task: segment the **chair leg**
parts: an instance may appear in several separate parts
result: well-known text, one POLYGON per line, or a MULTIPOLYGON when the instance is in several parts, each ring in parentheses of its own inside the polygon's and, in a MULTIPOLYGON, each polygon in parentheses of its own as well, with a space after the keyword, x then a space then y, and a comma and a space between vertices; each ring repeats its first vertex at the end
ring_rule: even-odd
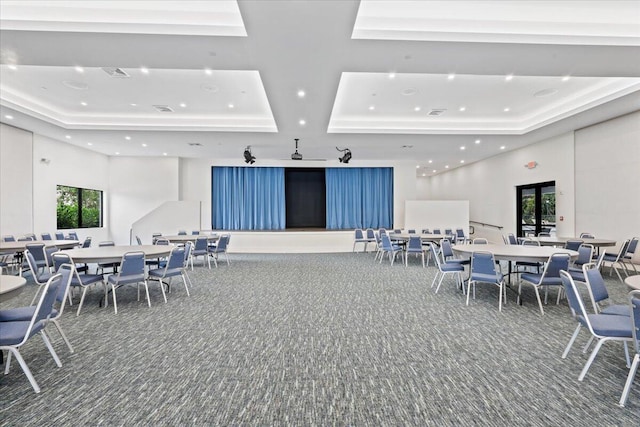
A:
POLYGON ((26 363, 17 349, 13 347, 6 347, 9 351, 6 363, 5 371, 5 375, 8 373, 10 360, 10 356, 13 354, 23 370, 36 394, 40 392, 40 388, 37 383, 26 363))
POLYGON ((636 354, 635 356, 625 383, 619 404, 619 406, 624 407, 626 404, 632 383, 633 383, 636 373, 640 364, 640 354, 636 354))
POLYGON ((567 356, 579 333, 582 327, 579 323, 573 334, 562 355, 562 359, 565 359, 567 356))
POLYGON ((74 350, 71 344, 66 335, 62 329, 58 321, 54 320, 52 321, 61 336, 72 354, 73 352, 74 354, 74 350))
POLYGON ((190 296, 189 290, 187 284, 187 282, 185 278, 186 273, 184 271, 181 275, 184 286, 188 296, 190 296))
MULTIPOLYGON (((82 308, 86 293, 87 289, 87 287, 83 287, 83 289, 77 312, 75 316, 79 316, 80 312, 82 308)), ((107 299, 104 300, 107 301, 107 299)))
POLYGON ((544 315, 544 312, 542 303, 538 287, 536 286, 534 287, 539 306, 541 313, 541 315, 544 315))
POLYGON ((432 280, 431 288, 433 288, 435 283, 438 278, 440 274, 440 271, 437 271, 435 276, 434 277, 433 282, 432 280))
MULTIPOLYGON (((164 284, 161 279, 160 281, 159 279, 159 284, 163 295, 164 301, 166 304, 167 302, 166 294, 164 288, 164 284)), ((147 290, 147 298, 148 296, 148 288, 147 290)), ((146 283, 145 281, 145 286, 147 286, 146 283)), ((149 302, 149 307, 150 305, 150 300, 149 302)))
POLYGON ((586 353, 593 342, 595 337, 591 336, 583 348, 582 352, 586 354, 586 353))
POLYGON ((595 358, 601 347, 607 339, 600 339, 597 343, 589 358, 580 374, 578 378, 579 381, 583 381, 584 378, 595 358))
POLYGON ((112 283, 112 292, 114 307, 114 313, 117 314, 117 305, 116 296, 115 287, 112 283))
MULTIPOLYGON (((474 283, 474 290, 475 288, 475 283, 470 280, 469 281, 467 287, 467 294, 466 303, 467 307, 469 305, 470 291, 472 283, 474 283)), ((475 296, 474 297, 475 299, 475 296)))
POLYGON ((53 358, 55 362, 58 367, 62 367, 62 364, 49 339, 44 330, 41 330, 40 333, 45 344, 53 358))
MULTIPOLYGON (((150 300, 149 292, 148 288, 148 284, 146 280, 142 283, 144 283, 146 294, 148 305, 150 307, 151 307, 150 300)), ((164 294, 164 289, 162 289, 163 291, 163 296, 164 294)), ((166 301, 166 295, 165 297, 165 303, 166 301)), ((162 284, 161 282, 161 286, 162 288, 162 284)))
POLYGON ((445 273, 441 272, 440 277, 440 279, 437 287, 435 293, 437 294, 439 290, 445 276, 445 273))

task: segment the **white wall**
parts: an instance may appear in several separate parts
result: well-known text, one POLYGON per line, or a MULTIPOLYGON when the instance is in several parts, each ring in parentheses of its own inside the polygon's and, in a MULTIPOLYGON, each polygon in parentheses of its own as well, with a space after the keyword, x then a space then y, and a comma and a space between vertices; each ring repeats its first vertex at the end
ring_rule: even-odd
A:
MULTIPOLYGON (((202 220, 201 229, 211 229, 211 166, 246 166, 241 160, 184 158, 180 160, 180 199, 187 201, 202 201, 202 220)), ((405 201, 416 199, 415 162, 352 161, 349 167, 394 167, 394 228, 404 228, 405 201)), ((261 161, 260 166, 269 167, 273 166, 296 167, 336 167, 341 164, 336 161, 319 162, 307 161, 302 162, 290 161, 261 161)))
POLYGON ((561 236, 572 236, 575 232, 574 136, 572 132, 518 149, 435 176, 418 179, 418 200, 469 200, 469 220, 502 226, 502 230, 483 228, 473 224, 476 231, 474 237, 486 237, 493 241, 502 241, 501 234, 516 233, 516 186, 548 181, 556 181, 556 216, 564 216, 564 222, 557 221, 557 234, 561 236), (531 161, 536 161, 539 165, 533 169, 528 169, 523 166, 531 161))
MULTIPOLYGON (((640 111, 576 131, 575 136, 576 209, 576 232, 591 232, 598 237, 615 239, 621 244, 625 239, 640 235, 640 111)), ((640 256, 640 249, 636 255, 640 256)))
MULTIPOLYGON (((53 233, 57 229, 56 210, 57 199, 56 192, 56 185, 63 185, 103 191, 103 228, 85 228, 76 230, 81 240, 90 235, 94 243, 109 239, 109 231, 107 227, 108 213, 109 165, 108 156, 35 134, 34 138, 33 159, 33 173, 34 185, 33 189, 34 231, 38 235, 43 232, 53 233)), ((72 230, 64 230, 65 234, 72 230)))
MULTIPOLYGON (((135 222, 165 202, 178 200, 179 176, 179 159, 170 157, 127 157, 111 156, 109 160, 109 229, 111 233, 111 239, 117 244, 130 244, 130 229, 135 222)), ((176 225, 176 234, 182 220, 177 216, 174 220, 176 225)))
POLYGON ((33 232, 33 207, 32 202, 33 176, 32 169, 33 133, 4 124, 0 124, 0 235, 11 234, 17 237, 24 234, 33 232))

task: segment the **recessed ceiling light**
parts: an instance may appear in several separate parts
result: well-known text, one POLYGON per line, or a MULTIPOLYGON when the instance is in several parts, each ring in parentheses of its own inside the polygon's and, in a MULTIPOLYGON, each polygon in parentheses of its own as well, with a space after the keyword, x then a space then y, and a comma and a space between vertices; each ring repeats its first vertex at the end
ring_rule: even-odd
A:
POLYGON ((426 175, 426 173, 423 173, 422 176, 425 177, 426 175))
POLYGON ((500 146, 500 150, 504 150, 506 147, 507 146, 500 146))
POLYGON ((414 109, 414 111, 418 112, 422 109, 421 108, 420 106, 416 106, 414 109))
POLYGON ((303 90, 298 90, 297 95, 300 98, 304 98, 306 94, 307 93, 303 90))
POLYGON ((421 167, 418 165, 417 164, 416 169, 419 169, 421 167))
POLYGON ((434 161, 431 160, 429 160, 428 163, 430 164, 434 161))
POLYGON ((140 70, 143 74, 149 74, 149 69, 145 67, 141 67, 140 70))
POLYGON ((17 66, 14 64, 9 64, 8 67, 11 70, 17 70, 17 66))
POLYGON ((88 104, 85 102, 83 101, 79 103, 83 106, 87 106, 88 104))
POLYGON ((467 108, 463 106, 459 108, 460 113, 461 112, 464 112, 466 109, 467 108))
POLYGON ((509 112, 510 110, 510 108, 509 107, 505 107, 503 111, 505 112, 509 112))
POLYGON ((147 144, 145 143, 140 144, 143 146, 141 147, 147 147, 147 144))
POLYGON ((461 160, 460 163, 465 163, 465 160, 461 160))
POLYGON ((228 104, 228 108, 233 109, 234 108, 234 104, 230 104, 232 103, 228 104))
POLYGON ((514 77, 513 74, 510 74, 505 77, 505 81, 511 81, 513 78, 514 77))
POLYGON ((448 169, 449 167, 449 165, 445 165, 445 169, 448 169))
POLYGON ((390 79, 394 79, 396 76, 395 72, 391 72, 388 74, 388 78, 390 79))
POLYGON ((562 77, 562 81, 565 82, 569 80, 570 80, 570 76, 569 75, 565 75, 567 76, 562 77))
POLYGON ((115 152, 115 155, 119 155, 121 153, 119 152, 115 152))
POLYGON ((179 106, 183 108, 185 108, 187 106, 186 103, 180 103, 179 106))
POLYGON ((299 122, 300 125, 303 126, 306 124, 306 120, 302 119, 300 119, 299 122))
POLYGON ((207 68, 206 67, 204 71, 206 75, 212 75, 213 73, 213 71, 211 69, 207 68))
POLYGON ((436 173, 436 172, 435 168, 433 171, 432 169, 432 173, 436 173))
POLYGON ((475 144, 480 144, 481 143, 481 139, 476 139, 475 142, 475 144))
POLYGON ((69 135, 65 135, 66 140, 67 139, 71 139, 71 136, 69 135))
POLYGON ((372 106, 369 106, 369 110, 371 111, 375 110, 375 106, 374 105, 370 105, 372 106))
POLYGON ((131 140, 131 137, 127 135, 128 136, 123 137, 127 140, 131 140))
POLYGON ((455 78, 455 74, 451 73, 449 75, 448 73, 447 79, 450 80, 454 80, 455 78))
POLYGON ((4 117, 9 120, 12 120, 14 117, 11 115, 5 115, 4 117))
POLYGON ((138 104, 134 103, 129 104, 134 107, 137 106, 137 105, 138 104))
POLYGON ((164 151, 163 156, 167 156, 169 154, 165 152, 164 151))
POLYGON ((90 142, 87 143, 88 146, 92 146, 94 144, 90 142))
POLYGON ((460 150, 464 150, 467 148, 465 146, 461 146, 460 149, 460 150))
POLYGON ((75 66, 74 68, 76 72, 80 73, 84 73, 84 68, 80 66, 75 66))

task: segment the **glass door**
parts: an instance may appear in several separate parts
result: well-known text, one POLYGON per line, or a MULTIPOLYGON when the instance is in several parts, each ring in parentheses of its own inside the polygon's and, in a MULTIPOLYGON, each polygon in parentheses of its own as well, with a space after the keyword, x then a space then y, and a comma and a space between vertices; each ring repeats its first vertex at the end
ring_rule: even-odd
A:
POLYGON ((541 233, 555 234, 556 210, 555 181, 541 183, 530 184, 517 187, 517 237, 526 237, 537 236, 541 233))

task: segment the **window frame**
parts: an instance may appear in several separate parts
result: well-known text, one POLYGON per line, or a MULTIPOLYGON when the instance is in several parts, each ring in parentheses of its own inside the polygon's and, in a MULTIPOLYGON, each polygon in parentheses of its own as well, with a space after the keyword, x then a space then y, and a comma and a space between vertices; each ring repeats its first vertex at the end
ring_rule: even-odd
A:
POLYGON ((71 186, 72 185, 56 184, 56 225, 58 230, 68 230, 86 228, 104 228, 104 191, 102 190, 79 187, 71 186), (74 190, 75 194, 75 200, 77 208, 77 216, 75 220, 77 226, 65 227, 61 227, 58 218, 58 208, 59 204, 58 195, 61 187, 68 189, 74 190), (84 191, 94 191, 99 193, 99 210, 98 225, 96 226, 83 225, 83 195, 84 191))

